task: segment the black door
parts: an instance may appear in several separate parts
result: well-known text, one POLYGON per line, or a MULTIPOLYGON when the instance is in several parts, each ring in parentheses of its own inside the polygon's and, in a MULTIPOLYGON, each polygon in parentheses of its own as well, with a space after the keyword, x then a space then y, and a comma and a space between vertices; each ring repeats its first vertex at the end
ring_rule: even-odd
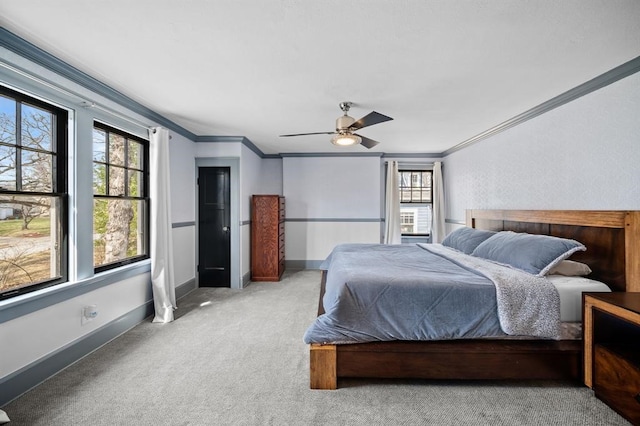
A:
POLYGON ((198 169, 199 197, 199 265, 198 270, 200 287, 230 287, 230 167, 201 167, 198 169))

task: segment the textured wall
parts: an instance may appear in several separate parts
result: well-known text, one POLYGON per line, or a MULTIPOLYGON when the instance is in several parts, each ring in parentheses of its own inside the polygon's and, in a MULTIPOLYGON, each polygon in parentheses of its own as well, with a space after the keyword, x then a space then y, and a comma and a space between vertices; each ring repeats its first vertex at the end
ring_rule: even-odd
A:
POLYGON ((443 160, 448 219, 464 220, 466 208, 541 209, 640 209, 640 72, 522 124, 449 155, 443 160))

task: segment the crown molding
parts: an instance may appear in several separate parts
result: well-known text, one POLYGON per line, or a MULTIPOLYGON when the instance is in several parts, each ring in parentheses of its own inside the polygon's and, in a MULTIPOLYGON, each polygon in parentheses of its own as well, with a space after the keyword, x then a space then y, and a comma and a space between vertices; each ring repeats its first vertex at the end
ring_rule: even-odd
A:
POLYGON ((381 156, 384 158, 414 158, 418 159, 429 158, 442 158, 444 154, 440 153, 423 153, 425 154, 419 153, 385 153, 381 156))
POLYGON ((89 90, 165 127, 192 140, 196 139, 196 135, 163 116, 144 106, 118 91, 83 72, 2 27, 0 27, 0 46, 15 53, 36 64, 48 69, 73 82, 89 90))
POLYGON ((458 144, 442 153, 443 158, 475 143, 532 119, 583 96, 602 88, 640 71, 640 56, 631 60, 602 74, 551 99, 489 129, 458 144))
POLYGON ((313 152, 309 153, 280 153, 279 156, 283 158, 290 157, 382 157, 384 153, 380 153, 374 152, 375 153, 366 152, 360 153, 354 152, 334 153, 313 152))

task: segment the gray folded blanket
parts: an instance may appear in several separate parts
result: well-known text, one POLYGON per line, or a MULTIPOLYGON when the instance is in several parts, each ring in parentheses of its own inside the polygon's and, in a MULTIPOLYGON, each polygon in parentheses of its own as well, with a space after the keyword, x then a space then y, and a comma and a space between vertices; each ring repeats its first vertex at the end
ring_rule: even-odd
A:
POLYGON ((509 335, 524 335, 556 339, 560 339, 560 298, 556 288, 546 277, 538 277, 522 271, 493 263, 484 259, 475 257, 435 244, 418 244, 423 248, 433 253, 446 258, 465 268, 478 272, 490 279, 495 284, 499 319, 502 330, 509 335))

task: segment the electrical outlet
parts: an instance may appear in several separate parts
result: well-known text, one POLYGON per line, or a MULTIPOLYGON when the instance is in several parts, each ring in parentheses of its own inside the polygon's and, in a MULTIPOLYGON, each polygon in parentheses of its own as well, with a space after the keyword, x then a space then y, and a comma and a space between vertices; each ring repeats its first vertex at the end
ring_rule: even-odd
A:
POLYGON ((88 305, 84 307, 83 307, 81 315, 81 325, 84 325, 89 322, 96 318, 98 314, 97 305, 88 305))

